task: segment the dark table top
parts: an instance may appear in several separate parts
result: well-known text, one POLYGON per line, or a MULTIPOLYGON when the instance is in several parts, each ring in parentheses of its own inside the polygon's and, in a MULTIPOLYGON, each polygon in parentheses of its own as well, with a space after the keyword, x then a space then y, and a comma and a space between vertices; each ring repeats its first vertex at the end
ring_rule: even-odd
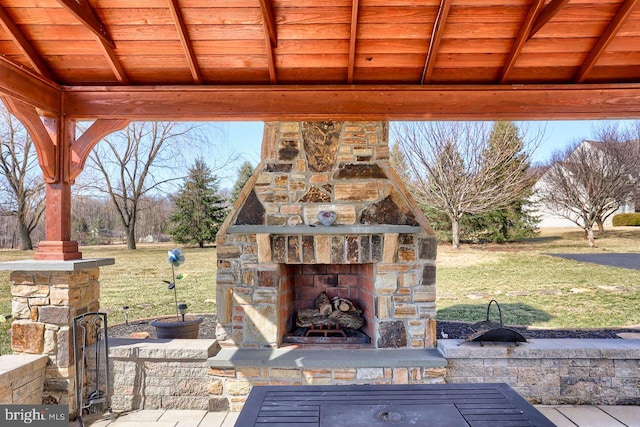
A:
POLYGON ((258 426, 263 427, 373 427, 378 426, 401 427, 411 426, 428 427, 517 427, 524 426, 551 427, 555 425, 505 383, 492 384, 435 384, 379 385, 303 386, 254 386, 236 423, 236 427, 258 426))

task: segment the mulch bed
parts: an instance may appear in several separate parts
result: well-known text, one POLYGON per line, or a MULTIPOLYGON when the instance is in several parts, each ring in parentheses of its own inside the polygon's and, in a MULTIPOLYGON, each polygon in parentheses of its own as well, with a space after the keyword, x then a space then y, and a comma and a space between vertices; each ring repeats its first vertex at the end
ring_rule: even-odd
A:
MULTIPOLYGON (((129 336, 129 334, 139 332, 145 332, 149 333, 149 338, 157 338, 156 336, 155 327, 150 324, 155 318, 143 319, 130 321, 128 325, 123 323, 111 326, 108 329, 108 334, 109 338, 125 338, 129 336)), ((203 317, 203 321, 200 325, 198 339, 215 339, 215 333, 217 320, 216 316, 210 315, 194 315, 199 317, 203 317)))
MULTIPOLYGON (((542 329, 519 326, 505 326, 518 332, 528 339, 570 338, 587 339, 617 339, 619 333, 627 332, 640 333, 640 327, 632 328, 588 329, 542 329)), ((464 339, 473 333, 472 323, 466 322, 438 320, 437 325, 437 338, 464 339)), ((148 332, 151 339, 156 337, 154 327, 149 324, 152 319, 130 321, 129 325, 120 324, 109 327, 109 337, 125 337, 134 332, 148 332)), ((198 339, 215 339, 216 316, 211 315, 202 315, 204 320, 200 327, 198 339)))
MULTIPOLYGON (((589 329, 547 329, 531 328, 523 326, 505 326, 503 327, 515 330, 528 339, 559 339, 563 338, 586 339, 619 339, 618 334, 626 332, 636 333, 640 333, 640 327, 631 328, 589 329)), ((437 330, 438 338, 461 339, 465 339, 475 331, 472 328, 473 323, 453 321, 437 321, 437 330)))

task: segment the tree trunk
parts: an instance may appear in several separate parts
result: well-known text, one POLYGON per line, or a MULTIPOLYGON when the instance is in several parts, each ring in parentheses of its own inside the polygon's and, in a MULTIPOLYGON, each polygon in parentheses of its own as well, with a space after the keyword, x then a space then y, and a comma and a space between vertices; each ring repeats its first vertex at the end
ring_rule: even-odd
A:
POLYGON ((595 240, 592 226, 585 229, 585 230, 587 237, 589 247, 591 248, 595 247, 595 240))
POLYGON ((134 225, 130 224, 129 226, 125 227, 125 231, 127 239, 127 247, 129 250, 133 250, 137 249, 136 244, 135 231, 135 229, 134 225))
POLYGON ((598 231, 602 233, 604 232, 604 226, 603 222, 601 218, 597 218, 599 219, 596 219, 596 223, 598 227, 598 231))
POLYGON ((459 224, 459 219, 451 219, 452 229, 451 227, 452 237, 452 246, 457 249, 461 248, 460 247, 460 238, 459 233, 460 235, 459 224))
POLYGON ((33 250, 33 245, 28 227, 24 224, 20 217, 17 222, 18 224, 20 239, 20 250, 33 250))

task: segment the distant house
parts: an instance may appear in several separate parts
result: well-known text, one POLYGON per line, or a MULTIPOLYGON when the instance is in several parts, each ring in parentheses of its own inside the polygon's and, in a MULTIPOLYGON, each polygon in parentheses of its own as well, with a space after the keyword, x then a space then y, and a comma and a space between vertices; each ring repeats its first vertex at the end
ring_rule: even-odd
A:
MULTIPOLYGON (((544 192, 545 188, 550 185, 549 180, 550 169, 547 169, 540 177, 533 188, 535 194, 532 198, 530 207, 532 211, 532 215, 536 216, 540 219, 539 228, 558 228, 579 227, 570 218, 578 219, 578 215, 568 210, 560 211, 556 207, 548 206, 545 202, 541 200, 539 195, 544 192)), ((612 218, 616 213, 629 213, 638 212, 640 208, 640 202, 638 189, 637 185, 635 191, 630 192, 628 196, 617 209, 611 210, 611 215, 608 215, 604 222, 604 226, 611 226, 612 218)), ((572 161, 572 157, 579 157, 580 150, 597 150, 599 155, 605 156, 604 146, 602 142, 597 141, 583 140, 576 148, 563 162, 555 165, 554 167, 560 167, 572 161)), ((640 170, 634 174, 638 180, 640 177, 640 170)), ((636 142, 640 144, 640 140, 636 142)))

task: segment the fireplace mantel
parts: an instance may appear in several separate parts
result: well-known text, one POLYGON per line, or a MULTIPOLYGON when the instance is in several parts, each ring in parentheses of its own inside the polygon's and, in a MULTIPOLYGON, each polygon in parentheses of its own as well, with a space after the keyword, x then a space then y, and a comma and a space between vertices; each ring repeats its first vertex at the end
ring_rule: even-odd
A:
POLYGON ((420 226, 394 225, 366 225, 340 225, 324 226, 320 225, 316 226, 310 225, 284 226, 242 225, 233 225, 228 228, 227 232, 235 234, 261 234, 284 235, 344 235, 385 234, 405 234, 420 233, 422 229, 420 226))

